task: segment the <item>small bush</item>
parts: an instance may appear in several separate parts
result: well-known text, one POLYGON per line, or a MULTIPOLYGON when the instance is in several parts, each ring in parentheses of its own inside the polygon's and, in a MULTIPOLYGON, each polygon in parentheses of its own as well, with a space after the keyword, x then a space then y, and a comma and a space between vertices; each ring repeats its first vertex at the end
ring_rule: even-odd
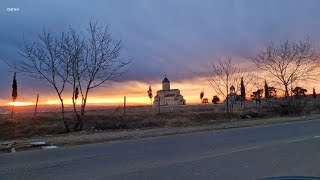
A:
POLYGON ((308 100, 305 98, 298 98, 300 99, 294 98, 288 98, 279 103, 279 108, 278 108, 281 114, 283 115, 298 114, 298 115, 304 112, 305 108, 308 103, 308 100))
POLYGON ((318 100, 314 100, 312 101, 314 102, 310 103, 310 107, 309 108, 314 111, 316 112, 320 112, 320 101, 318 100))

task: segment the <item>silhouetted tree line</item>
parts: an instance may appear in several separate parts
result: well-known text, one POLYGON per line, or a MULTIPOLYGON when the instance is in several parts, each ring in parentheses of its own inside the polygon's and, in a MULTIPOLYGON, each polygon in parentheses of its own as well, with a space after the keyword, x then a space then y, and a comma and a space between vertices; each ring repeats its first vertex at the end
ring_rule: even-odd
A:
MULTIPOLYGON (((293 83, 301 81, 309 81, 316 80, 319 74, 319 55, 315 47, 308 40, 296 42, 284 41, 277 44, 271 42, 265 49, 259 50, 256 57, 251 58, 252 63, 264 73, 268 77, 274 81, 274 84, 281 84, 283 87, 284 97, 289 98, 290 86, 292 87, 293 83)), ((243 70, 233 64, 231 57, 227 57, 226 61, 221 61, 221 58, 217 63, 213 63, 208 79, 214 90, 221 96, 225 98, 228 114, 230 114, 234 103, 239 100, 242 107, 246 99, 247 95, 246 89, 251 82, 257 88, 254 92, 250 87, 250 98, 255 101, 256 105, 260 106, 263 99, 267 101, 277 98, 278 91, 282 89, 267 85, 267 80, 264 80, 264 86, 258 84, 258 80, 263 79, 256 75, 256 81, 255 78, 247 78, 250 76, 254 76, 247 74, 243 76, 243 70), (230 93, 230 87, 239 84, 240 95, 230 93), (239 97, 241 98, 235 98, 236 101, 230 100, 231 97, 239 97), (248 84, 245 84, 244 77, 248 80, 248 84)), ((307 95, 306 94, 307 90, 301 87, 290 88, 296 100, 307 95)), ((312 96, 315 100, 317 96, 314 87, 312 96)))

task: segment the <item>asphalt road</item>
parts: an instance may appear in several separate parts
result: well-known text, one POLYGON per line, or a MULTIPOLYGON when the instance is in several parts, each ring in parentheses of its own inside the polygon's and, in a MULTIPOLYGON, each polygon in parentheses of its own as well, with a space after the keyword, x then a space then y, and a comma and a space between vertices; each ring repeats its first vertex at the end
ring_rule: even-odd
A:
POLYGON ((247 128, 231 129, 152 138, 130 140, 97 144, 85 145, 48 150, 30 151, 0 155, 0 179, 79 179, 186 179, 258 179, 279 176, 315 176, 320 177, 320 120, 311 120, 313 121, 298 122, 247 128))

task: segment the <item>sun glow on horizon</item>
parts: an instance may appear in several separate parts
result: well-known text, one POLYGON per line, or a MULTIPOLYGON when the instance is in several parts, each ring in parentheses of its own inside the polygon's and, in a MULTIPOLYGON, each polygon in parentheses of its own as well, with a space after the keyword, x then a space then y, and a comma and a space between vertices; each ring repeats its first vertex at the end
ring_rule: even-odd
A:
MULTIPOLYGON (((147 94, 147 91, 150 84, 152 88, 153 96, 156 96, 158 90, 162 89, 161 79, 159 82, 145 83, 147 82, 131 82, 121 83, 115 84, 117 88, 111 89, 111 93, 106 93, 102 91, 94 93, 92 96, 88 97, 87 104, 88 105, 116 106, 124 104, 124 96, 126 96, 126 104, 129 106, 145 106, 143 105, 150 106, 153 102, 154 98, 150 99, 147 94), (120 89, 121 91, 117 90, 120 89)), ((208 84, 205 78, 197 78, 181 81, 174 81, 174 78, 171 79, 171 89, 180 89, 181 93, 186 101, 187 104, 196 104, 200 103, 199 94, 201 90, 205 89, 205 97, 209 99, 214 95, 216 95, 208 84)), ((57 97, 51 96, 49 97, 44 97, 42 100, 40 97, 39 105, 60 105, 61 103, 57 97)), ((24 106, 33 105, 36 103, 32 103, 28 102, 15 102, 14 106, 24 106)), ((72 105, 72 99, 64 96, 64 105, 72 105)), ((77 106, 81 105, 81 97, 77 101, 77 106)), ((7 104, 13 105, 12 102, 7 104)))
MULTIPOLYGON (((157 91, 162 89, 161 80, 160 78, 159 82, 143 82, 133 81, 117 83, 105 91, 104 89, 99 89, 93 93, 88 97, 87 104, 89 106, 122 106, 124 103, 124 96, 126 96, 126 104, 129 106, 150 106, 152 103, 157 93, 157 91), (152 88, 152 92, 153 96, 152 100, 149 99, 147 92, 149 88, 149 84, 152 88)), ((204 97, 209 99, 209 103, 211 103, 212 97, 217 94, 220 99, 222 103, 225 98, 214 90, 212 86, 207 81, 206 77, 197 77, 186 80, 179 81, 175 81, 174 78, 169 78, 171 82, 171 89, 180 89, 182 95, 186 101, 186 105, 193 104, 197 104, 201 103, 201 99, 199 97, 200 92, 204 89, 205 95, 204 97)), ((9 102, 5 100, 0 101, 0 105, 21 106, 30 106, 35 105, 35 101, 26 95, 21 98, 19 102, 9 102)), ((51 95, 49 96, 44 96, 39 99, 39 105, 59 105, 61 104, 57 96, 51 95)), ((312 87, 315 87, 317 94, 320 89, 320 83, 308 83, 298 82, 293 84, 293 87, 300 86, 304 87, 308 90, 307 94, 312 94, 312 87)), ((247 87, 248 93, 247 98, 250 99, 250 94, 254 91, 259 88, 263 88, 265 79, 261 78, 261 82, 255 83, 254 86, 249 83, 247 87)), ((268 84, 270 86, 274 86, 279 88, 277 94, 278 97, 282 97, 281 85, 278 85, 271 82, 270 78, 268 84)), ((63 97, 65 105, 72 105, 72 99, 66 95, 70 92, 65 92, 66 96, 63 97)), ((81 106, 81 96, 77 101, 77 106, 81 106)))
POLYGON ((34 103, 30 102, 9 102, 11 103, 7 103, 11 106, 27 106, 34 105, 34 103))
MULTIPOLYGON (((111 105, 122 104, 124 103, 124 97, 120 97, 118 96, 116 97, 111 98, 105 97, 92 97, 88 98, 87 104, 89 105, 92 104, 111 105)), ((150 99, 146 97, 135 97, 128 95, 130 96, 126 96, 126 103, 129 105, 138 105, 136 104, 143 105, 149 105, 150 103, 150 99)), ((51 105, 56 105, 61 103, 60 100, 49 100, 40 104, 44 104, 51 105)), ((65 105, 72 105, 72 100, 70 99, 66 100, 64 102, 65 105)), ((79 100, 77 100, 77 105, 81 104, 81 99, 79 100)))

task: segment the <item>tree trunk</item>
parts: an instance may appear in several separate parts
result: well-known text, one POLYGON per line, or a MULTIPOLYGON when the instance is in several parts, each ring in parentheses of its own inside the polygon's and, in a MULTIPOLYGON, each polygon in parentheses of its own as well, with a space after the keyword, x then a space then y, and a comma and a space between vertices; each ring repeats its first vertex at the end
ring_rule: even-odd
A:
MULTIPOLYGON (((231 118, 230 112, 229 101, 229 86, 226 87, 227 91, 227 97, 226 95, 227 104, 227 110, 228 118, 231 118)), ((228 83, 228 78, 227 81, 228 83)))
POLYGON ((87 100, 88 95, 89 91, 87 88, 85 95, 84 94, 84 98, 82 95, 82 100, 81 113, 82 119, 83 119, 85 115, 85 111, 87 100))
POLYGON ((229 99, 228 94, 226 99, 227 103, 227 110, 228 118, 232 117, 230 115, 229 99))
POLYGON ((85 113, 86 102, 87 100, 85 97, 83 100, 83 103, 81 107, 81 116, 84 117, 85 113))
POLYGON ((65 109, 63 99, 62 100, 61 95, 59 95, 60 103, 61 101, 61 106, 62 120, 64 124, 66 131, 66 133, 70 133, 70 131, 67 121, 65 119, 65 109))
POLYGON ((74 96, 72 99, 73 103, 73 107, 75 115, 76 115, 77 121, 73 129, 74 129, 75 132, 80 131, 82 131, 83 125, 82 119, 78 112, 76 108, 76 99, 75 101, 74 96))
POLYGON ((284 84, 285 88, 285 97, 287 98, 289 95, 288 88, 288 84, 284 84))
POLYGON ((82 131, 83 126, 83 122, 81 117, 77 112, 76 114, 77 122, 76 123, 73 129, 74 129, 75 132, 82 131))
POLYGON ((82 102, 81 106, 80 115, 78 113, 77 116, 79 115, 79 117, 76 117, 80 120, 79 123, 79 131, 81 131, 83 127, 83 122, 85 118, 84 119, 85 113, 86 104, 87 102, 88 91, 87 89, 85 96, 82 96, 82 102))

